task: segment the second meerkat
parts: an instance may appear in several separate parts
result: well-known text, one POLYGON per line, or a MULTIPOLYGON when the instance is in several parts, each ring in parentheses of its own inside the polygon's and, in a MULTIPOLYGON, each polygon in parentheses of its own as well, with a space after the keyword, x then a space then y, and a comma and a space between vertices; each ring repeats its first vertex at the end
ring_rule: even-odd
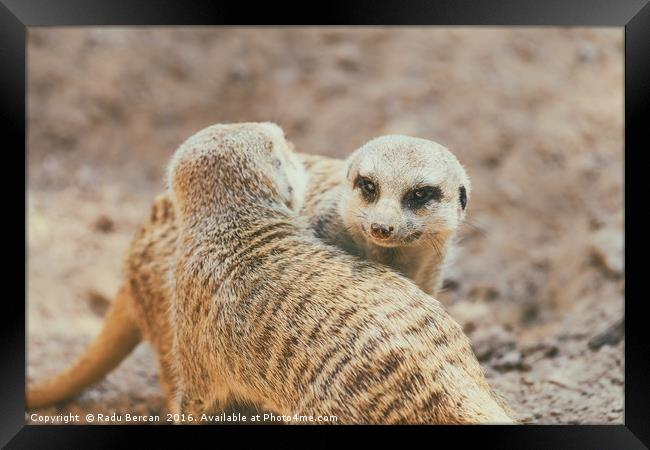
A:
POLYGON ((400 135, 388 135, 373 139, 355 151, 344 161, 319 156, 301 155, 310 176, 309 184, 301 214, 309 218, 311 227, 319 238, 357 256, 389 266, 411 279, 425 292, 435 296, 442 284, 445 264, 458 229, 464 220, 471 189, 469 177, 457 159, 447 148, 430 140, 400 135))
MULTIPOLYGON (((388 265, 410 278, 425 292, 435 294, 442 281, 441 273, 447 253, 457 229, 464 217, 470 190, 470 183, 465 171, 453 154, 435 142, 404 136, 384 136, 372 140, 357 150, 346 160, 297 153, 306 169, 307 186, 302 205, 294 205, 307 220, 317 237, 354 255, 388 265)), ((167 355, 171 346, 170 329, 166 316, 171 293, 165 271, 174 250, 178 233, 175 213, 167 191, 154 200, 150 219, 142 225, 136 234, 127 253, 124 272, 126 281, 120 288, 107 314, 102 331, 78 359, 57 377, 29 386, 26 405, 30 409, 37 408, 72 397, 91 384, 100 380, 118 365, 143 338, 151 342, 157 352, 160 365, 160 378, 169 402, 170 369, 167 355)))
POLYGON ((424 293, 408 279, 379 264, 362 261, 316 239, 307 227, 287 205, 295 202, 301 182, 295 156, 290 151, 281 129, 272 123, 211 126, 194 135, 178 148, 169 167, 169 182, 179 223, 179 236, 170 278, 173 288, 170 318, 174 334, 172 351, 177 394, 175 412, 195 415, 223 406, 232 398, 248 401, 284 415, 335 415, 341 423, 513 423, 494 396, 460 326, 445 312, 439 302, 424 293))

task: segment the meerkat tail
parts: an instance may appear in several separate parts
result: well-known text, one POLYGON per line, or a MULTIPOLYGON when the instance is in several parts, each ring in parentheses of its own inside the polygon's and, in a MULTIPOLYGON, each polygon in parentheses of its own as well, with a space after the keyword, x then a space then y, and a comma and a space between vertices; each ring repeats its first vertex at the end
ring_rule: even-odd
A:
POLYGON ((101 332, 74 363, 58 375, 28 388, 26 406, 28 410, 39 408, 68 399, 78 394, 85 388, 95 383, 103 378, 121 362, 137 345, 142 340, 139 329, 131 311, 131 292, 126 286, 122 286, 107 313, 103 328, 101 332))

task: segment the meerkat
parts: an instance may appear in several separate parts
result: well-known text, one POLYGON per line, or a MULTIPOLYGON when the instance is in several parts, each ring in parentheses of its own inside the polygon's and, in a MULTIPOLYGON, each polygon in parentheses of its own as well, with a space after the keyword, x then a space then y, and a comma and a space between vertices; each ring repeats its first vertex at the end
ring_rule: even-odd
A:
POLYGON ((170 318, 173 330, 172 362, 176 386, 175 413, 200 417, 204 412, 223 407, 232 399, 247 401, 283 415, 335 415, 340 423, 510 423, 514 422, 493 395, 465 334, 439 303, 406 278, 379 264, 361 260, 319 240, 289 206, 298 201, 303 174, 279 127, 271 123, 210 126, 194 135, 176 150, 169 167, 168 178, 179 223, 179 236, 170 277, 173 292, 170 318))
POLYGON ((311 227, 319 238, 365 259, 387 265, 411 279, 425 292, 435 296, 442 285, 445 264, 458 229, 464 220, 471 188, 469 177, 457 158, 444 146, 426 139, 399 135, 388 135, 375 138, 352 153, 345 161, 306 155, 301 157, 310 175, 310 182, 301 214, 309 218, 311 227))
MULTIPOLYGON (((440 283, 440 272, 454 233, 464 216, 470 187, 467 175, 451 152, 431 141, 403 136, 386 136, 371 141, 344 160, 298 153, 308 176, 308 186, 301 203, 292 206, 309 219, 309 224, 316 236, 352 254, 388 265, 414 280, 425 292, 434 293, 440 283), (372 227, 376 222, 397 229, 387 238, 373 236, 372 227), (418 188, 424 195, 418 207, 406 200, 408 195, 414 196, 418 188), (430 189, 443 192, 442 196, 430 195, 430 189), (396 205, 401 196, 401 217, 396 205), (376 196, 367 195, 374 187, 376 196), (392 203, 392 208, 385 210, 385 205, 392 203)), ((27 409, 34 409, 71 398, 112 371, 143 339, 150 342, 158 356, 160 380, 164 390, 168 409, 170 402, 170 370, 167 356, 171 345, 171 333, 167 315, 171 294, 165 270, 170 264, 178 233, 174 209, 167 191, 154 200, 149 219, 143 223, 135 235, 125 257, 124 272, 125 278, 108 312, 101 332, 79 358, 59 375, 29 386, 27 394, 27 409)))

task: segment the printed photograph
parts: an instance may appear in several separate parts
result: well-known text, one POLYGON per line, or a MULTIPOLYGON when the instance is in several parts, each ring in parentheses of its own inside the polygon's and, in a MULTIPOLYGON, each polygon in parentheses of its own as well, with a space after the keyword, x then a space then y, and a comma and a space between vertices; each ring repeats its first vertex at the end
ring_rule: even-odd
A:
POLYGON ((26 424, 202 424, 624 424, 624 33, 621 27, 425 27, 29 27, 27 42, 27 365, 26 424))

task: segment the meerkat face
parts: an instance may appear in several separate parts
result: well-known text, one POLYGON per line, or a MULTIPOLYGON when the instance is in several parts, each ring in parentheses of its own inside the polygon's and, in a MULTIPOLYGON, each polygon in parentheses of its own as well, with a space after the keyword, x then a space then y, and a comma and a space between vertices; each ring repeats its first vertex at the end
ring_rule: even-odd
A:
POLYGON ((437 143, 423 139, 404 136, 385 136, 372 140, 350 155, 347 162, 346 186, 339 206, 341 215, 348 230, 381 247, 398 247, 416 245, 425 242, 433 244, 455 232, 465 215, 471 188, 466 172, 451 152, 437 143))

